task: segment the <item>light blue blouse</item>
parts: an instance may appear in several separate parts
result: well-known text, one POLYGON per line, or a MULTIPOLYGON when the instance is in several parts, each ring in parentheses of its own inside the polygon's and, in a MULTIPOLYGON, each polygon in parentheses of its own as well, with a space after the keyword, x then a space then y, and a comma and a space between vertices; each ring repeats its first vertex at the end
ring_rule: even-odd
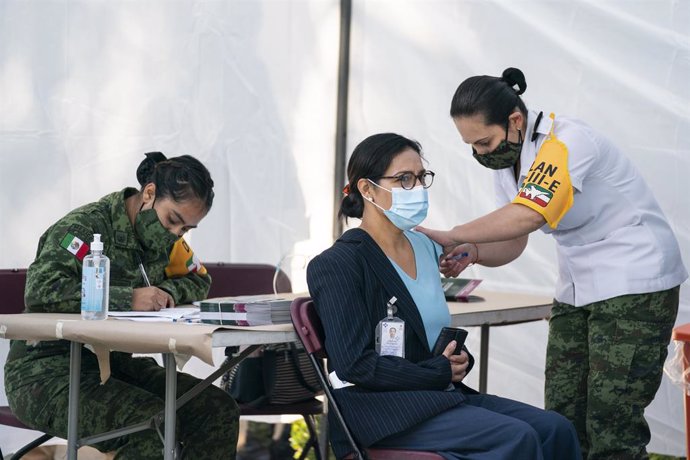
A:
POLYGON ((389 258, 411 295, 418 309, 425 327, 429 348, 432 348, 442 327, 450 326, 450 315, 440 280, 438 261, 442 251, 441 246, 434 242, 425 235, 415 231, 405 231, 404 234, 410 242, 414 252, 417 278, 413 279, 393 261, 389 258))

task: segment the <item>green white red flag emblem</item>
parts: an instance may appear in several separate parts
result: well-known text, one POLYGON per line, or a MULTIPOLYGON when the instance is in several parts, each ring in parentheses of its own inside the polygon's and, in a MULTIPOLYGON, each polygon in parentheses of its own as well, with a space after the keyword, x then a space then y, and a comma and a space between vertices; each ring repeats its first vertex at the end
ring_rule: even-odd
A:
POLYGON ((196 255, 197 254, 193 254, 185 263, 186 266, 188 271, 191 272, 196 273, 199 268, 201 267, 201 263, 199 259, 196 255))
POLYGON ((537 204, 542 207, 546 207, 550 201, 554 194, 550 191, 533 183, 528 183, 521 188, 519 193, 519 197, 527 199, 537 204))
POLYGON ((88 245, 78 238, 70 233, 67 233, 59 245, 71 253, 81 262, 85 256, 88 252, 88 245))

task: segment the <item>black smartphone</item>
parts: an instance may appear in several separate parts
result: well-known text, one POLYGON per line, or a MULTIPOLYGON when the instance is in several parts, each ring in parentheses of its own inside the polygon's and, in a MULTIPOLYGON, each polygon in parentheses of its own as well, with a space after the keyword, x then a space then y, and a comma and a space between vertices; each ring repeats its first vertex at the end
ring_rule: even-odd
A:
POLYGON ((436 341, 432 350, 432 354, 435 356, 441 355, 449 343, 454 340, 458 343, 453 354, 460 354, 466 338, 468 334, 466 330, 459 328, 443 327, 436 341))

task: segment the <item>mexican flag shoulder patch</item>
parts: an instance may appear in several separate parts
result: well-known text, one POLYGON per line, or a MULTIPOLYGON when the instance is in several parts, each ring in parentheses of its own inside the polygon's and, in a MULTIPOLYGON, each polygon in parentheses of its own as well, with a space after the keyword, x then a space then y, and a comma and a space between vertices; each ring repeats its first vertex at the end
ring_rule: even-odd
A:
POLYGON ((551 200, 554 193, 545 188, 533 183, 527 183, 521 187, 518 196, 531 201, 542 207, 546 207, 551 200))
POLYGON ((63 238, 60 243, 60 246, 65 249, 76 257, 81 262, 88 252, 89 246, 79 238, 72 234, 68 232, 63 238))

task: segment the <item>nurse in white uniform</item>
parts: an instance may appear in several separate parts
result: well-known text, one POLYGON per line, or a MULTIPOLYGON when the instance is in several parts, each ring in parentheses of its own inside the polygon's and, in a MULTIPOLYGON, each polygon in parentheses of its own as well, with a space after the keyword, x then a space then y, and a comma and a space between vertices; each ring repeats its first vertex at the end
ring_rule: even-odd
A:
POLYGON ((664 360, 678 308, 680 284, 688 278, 675 237, 651 191, 632 163, 606 138, 579 120, 548 112, 528 111, 520 96, 527 87, 522 71, 509 67, 501 77, 477 76, 466 79, 457 89, 451 104, 451 115, 463 141, 472 146, 474 156, 481 165, 494 170, 498 210, 448 231, 418 228, 444 246, 448 254, 441 264, 443 274, 455 277, 472 262, 495 267, 511 262, 523 252, 530 233, 539 229, 554 236, 557 246, 559 273, 550 325, 546 367, 545 406, 570 418, 577 430, 585 458, 645 458, 650 435, 643 409, 652 401, 660 384, 664 360))

